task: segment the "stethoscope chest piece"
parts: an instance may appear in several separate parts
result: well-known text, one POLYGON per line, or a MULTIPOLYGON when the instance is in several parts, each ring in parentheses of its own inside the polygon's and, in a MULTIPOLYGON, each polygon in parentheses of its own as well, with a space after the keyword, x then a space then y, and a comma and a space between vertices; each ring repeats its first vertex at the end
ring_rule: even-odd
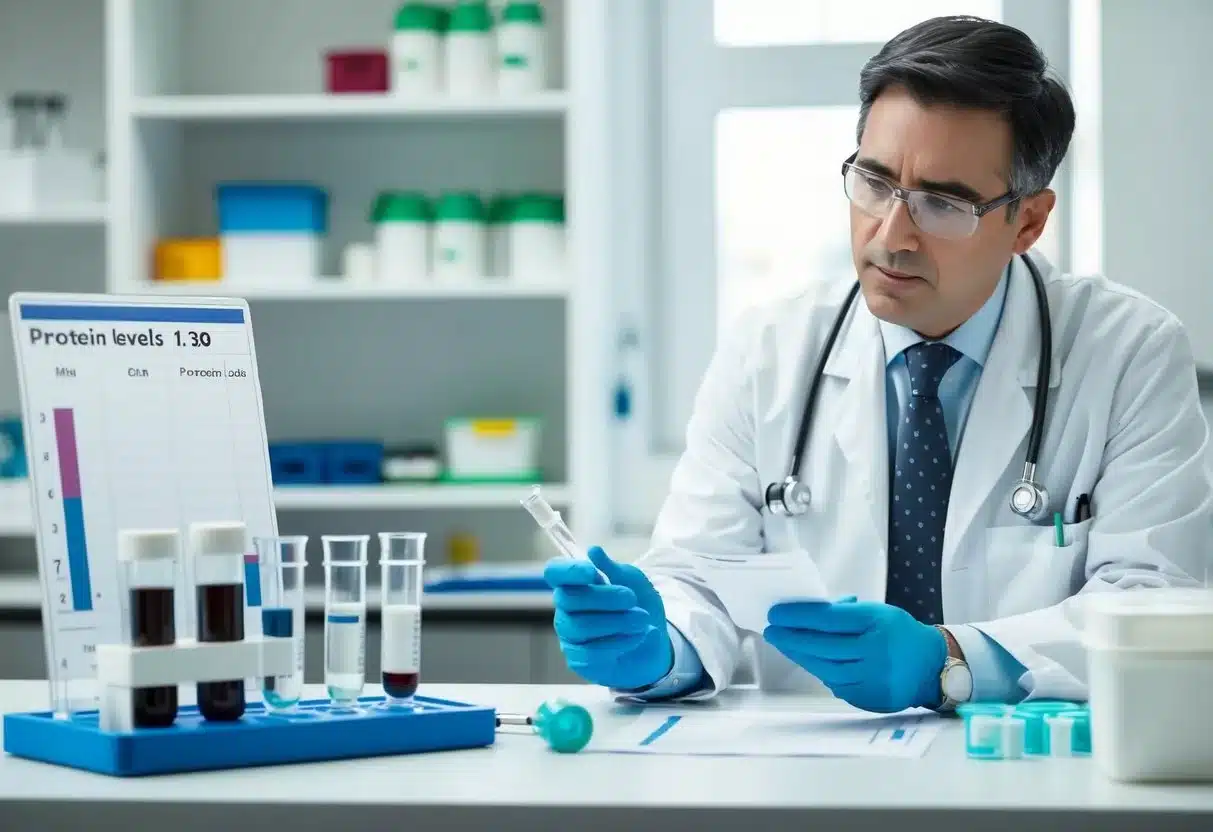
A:
POLYGON ((1045 489, 1029 478, 1025 478, 1016 484, 1011 493, 1010 502, 1012 511, 1021 516, 1033 521, 1038 521, 1044 516, 1048 503, 1048 495, 1045 489))
POLYGON ((773 514, 781 516, 796 516, 803 515, 809 508, 811 501, 810 488, 795 477, 789 476, 779 483, 771 483, 766 490, 765 501, 768 509, 773 514))

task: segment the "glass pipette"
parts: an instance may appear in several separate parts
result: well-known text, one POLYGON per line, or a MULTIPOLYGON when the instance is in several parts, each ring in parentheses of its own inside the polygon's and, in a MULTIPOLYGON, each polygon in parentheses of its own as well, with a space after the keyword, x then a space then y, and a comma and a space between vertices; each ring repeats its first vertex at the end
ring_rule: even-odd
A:
MULTIPOLYGON (((531 494, 519 502, 528 511, 549 539, 564 556, 573 559, 589 560, 584 550, 577 542, 560 515, 543 497, 539 486, 533 486, 531 494)), ((598 570, 604 582, 609 583, 609 579, 598 570)))

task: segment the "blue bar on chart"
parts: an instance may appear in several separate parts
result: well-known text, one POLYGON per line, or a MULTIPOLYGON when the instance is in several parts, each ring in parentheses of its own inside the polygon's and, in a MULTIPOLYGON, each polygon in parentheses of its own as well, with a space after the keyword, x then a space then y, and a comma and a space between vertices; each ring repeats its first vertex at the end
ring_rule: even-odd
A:
POLYGON ((259 560, 257 553, 246 553, 244 557, 246 598, 246 604, 250 607, 260 607, 262 603, 262 595, 260 583, 259 560))
POLYGON ((64 524, 73 607, 75 611, 92 611, 92 596, 83 509, 77 445, 73 409, 57 408, 53 413, 64 515, 64 524))

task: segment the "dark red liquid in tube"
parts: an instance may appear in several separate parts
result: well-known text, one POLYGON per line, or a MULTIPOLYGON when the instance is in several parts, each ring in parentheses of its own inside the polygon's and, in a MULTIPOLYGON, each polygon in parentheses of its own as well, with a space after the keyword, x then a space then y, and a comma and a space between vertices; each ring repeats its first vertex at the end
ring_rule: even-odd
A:
MULTIPOLYGON (((132 646, 139 647, 172 645, 176 641, 175 624, 174 593, 173 588, 132 588, 130 592, 131 638, 132 646)), ((133 726, 151 728, 171 726, 175 721, 178 709, 178 690, 176 685, 137 688, 132 691, 133 717, 133 726)))
POLYGON ((401 699, 410 697, 414 695, 419 686, 419 672, 393 673, 383 672, 381 676, 381 682, 385 692, 390 697, 401 699))
MULTIPOLYGON (((230 642, 244 640, 243 586, 239 583, 198 586, 197 591, 198 623, 198 642, 230 642)), ((198 709, 205 719, 216 721, 233 721, 243 717, 246 705, 243 679, 196 683, 198 709)))

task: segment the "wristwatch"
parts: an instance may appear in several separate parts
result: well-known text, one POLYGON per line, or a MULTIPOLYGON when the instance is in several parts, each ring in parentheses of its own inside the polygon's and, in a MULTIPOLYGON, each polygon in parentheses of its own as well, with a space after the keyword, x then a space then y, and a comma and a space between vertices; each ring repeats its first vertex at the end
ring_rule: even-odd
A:
POLYGON ((953 646, 958 653, 959 647, 946 629, 939 627, 948 643, 950 653, 940 673, 941 702, 938 711, 952 711, 960 704, 970 700, 973 690, 973 680, 971 671, 966 661, 953 653, 953 646))

